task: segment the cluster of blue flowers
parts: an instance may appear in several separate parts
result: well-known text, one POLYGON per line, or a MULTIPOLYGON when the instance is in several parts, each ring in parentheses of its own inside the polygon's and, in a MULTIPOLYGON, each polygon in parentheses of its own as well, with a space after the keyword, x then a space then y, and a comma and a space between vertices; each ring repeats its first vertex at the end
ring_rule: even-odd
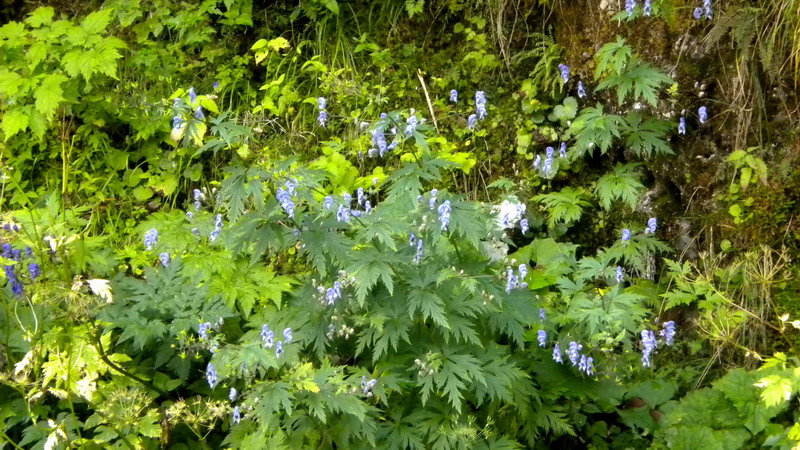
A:
POLYGON ((693 17, 698 20, 704 17, 705 19, 709 20, 713 18, 713 12, 711 6, 711 0, 703 0, 703 5, 694 9, 693 13, 693 17))
POLYGON ((558 67, 560 74, 561 79, 565 85, 569 80, 570 76, 570 67, 564 64, 559 64, 558 67))
POLYGON ((317 120, 319 122, 320 126, 325 127, 328 118, 328 114, 326 109, 327 105, 327 100, 323 97, 318 97, 317 102, 319 112, 317 120))
POLYGON ((628 13, 629 15, 633 15, 637 2, 634 0, 626 0, 625 5, 625 9, 628 13))
POLYGON ((291 328, 285 328, 283 332, 284 340, 274 341, 274 333, 266 323, 262 327, 260 335, 263 342, 264 347, 271 348, 275 347, 275 355, 279 358, 283 355, 284 351, 283 347, 284 343, 288 344, 292 342, 293 336, 291 328))
POLYGON ((624 270, 621 266, 617 266, 615 272, 615 279, 617 283, 621 283, 624 282, 625 278, 625 274, 624 270))
POLYGON ((410 111, 410 115, 407 120, 407 124, 405 130, 405 135, 410 138, 416 130, 418 124, 418 120, 413 107, 410 111))
POLYGON ((207 382, 213 390, 218 383, 218 374, 213 364, 214 363, 209 362, 207 366, 206 373, 207 382))
POLYGON ((372 388, 376 385, 377 381, 376 379, 369 379, 368 381, 366 376, 362 376, 361 381, 361 385, 362 393, 368 397, 372 397, 372 388))
POLYGON ((450 201, 446 200, 439 206, 437 211, 439 215, 439 221, 441 225, 441 230, 444 231, 448 228, 450 221, 450 215, 452 211, 450 201))
POLYGON ((210 234, 209 238, 210 242, 214 242, 219 236, 222 230, 223 224, 222 214, 216 214, 215 219, 215 224, 214 222, 215 227, 210 234))
POLYGON ((171 259, 170 255, 166 252, 162 252, 159 256, 159 259, 163 267, 168 267, 169 264, 171 259))
MULTIPOLYGON (((4 273, 13 294, 19 296, 23 295, 23 285, 16 271, 15 264, 4 265, 4 273)), ((22 252, 18 249, 14 249, 10 243, 4 243, 2 246, 2 257, 6 259, 21 263, 23 259, 22 252)), ((41 274, 41 270, 39 264, 31 261, 28 265, 28 273, 30 281, 36 280, 41 274)), ((31 247, 25 247, 25 258, 32 258, 33 254, 31 247)), ((16 231, 19 230, 18 226, 14 225, 16 231)), ((12 229, 10 226, 5 229, 12 229)))
MULTIPOLYGON (((574 366, 578 366, 578 370, 590 376, 594 375, 594 369, 593 358, 582 354, 580 352, 583 346, 575 341, 571 341, 566 353, 573 367, 574 366)), ((555 343, 553 351, 552 358, 555 362, 560 364, 563 363, 562 354, 559 343, 555 343)), ((543 330, 539 330, 539 341, 540 347, 546 347, 546 344, 542 343, 546 341, 546 334, 543 330)))
POLYGON ((526 290, 528 286, 527 282, 523 281, 526 279, 528 273, 528 269, 526 264, 520 264, 517 273, 511 268, 507 268, 506 285, 505 291, 509 295, 514 289, 526 290))
POLYGON ((200 189, 193 189, 193 193, 194 207, 196 211, 200 210, 202 206, 202 202, 205 200, 205 196, 203 193, 200 189))
MULTIPOLYGON (((541 156, 537 154, 534 159, 533 166, 534 169, 540 171, 543 176, 548 178, 554 175, 553 170, 553 164, 555 157, 555 148, 548 146, 545 151, 545 158, 543 164, 541 156)), ((565 142, 562 142, 559 149, 559 158, 563 159, 567 159, 567 146, 565 142)))
POLYGON ((278 187, 276 197, 281 206, 290 218, 294 218, 295 208, 295 204, 292 199, 296 192, 295 184, 296 180, 287 180, 282 187, 278 187))
POLYGON ((346 272, 340 271, 338 280, 334 281, 332 287, 327 288, 321 285, 317 286, 317 290, 320 295, 320 301, 323 305, 332 306, 339 300, 343 299, 343 290, 349 285, 355 282, 354 278, 348 279, 346 272))
MULTIPOLYGON (((363 211, 361 210, 352 208, 352 196, 348 193, 342 193, 342 202, 338 207, 336 216, 338 221, 341 222, 349 223, 352 217, 360 217, 364 214, 370 214, 373 210, 370 200, 368 200, 363 188, 358 188, 356 194, 356 202, 357 206, 363 207, 363 211)), ((322 204, 325 209, 331 209, 333 201, 332 197, 327 196, 322 204)))
POLYGON ((485 91, 477 91, 475 94, 475 101, 476 113, 472 114, 468 117, 468 129, 474 129, 476 125, 478 120, 483 120, 487 115, 485 91))
MULTIPOLYGON (((651 357, 658 345, 655 332, 651 330, 646 329, 641 331, 642 357, 642 363, 643 367, 651 367, 652 365, 651 357)), ((674 343, 674 339, 676 334, 675 324, 673 320, 663 323, 663 328, 659 331, 659 336, 663 337, 666 345, 671 347, 674 343)))
POLYGON ((146 232, 144 236, 144 244, 147 251, 151 251, 158 241, 158 231, 154 228, 152 228, 146 232))
POLYGON ((411 248, 416 247, 416 252, 412 262, 415 264, 419 264, 424 256, 424 246, 423 239, 417 237, 414 232, 409 232, 409 244, 411 248))

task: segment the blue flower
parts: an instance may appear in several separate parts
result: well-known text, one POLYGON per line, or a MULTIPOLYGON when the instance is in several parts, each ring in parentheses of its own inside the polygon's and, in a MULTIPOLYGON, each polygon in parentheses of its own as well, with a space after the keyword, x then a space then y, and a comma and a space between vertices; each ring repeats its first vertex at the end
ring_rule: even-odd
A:
POLYGON ((657 229, 657 218, 653 217, 649 219, 647 223, 647 227, 645 229, 645 233, 655 233, 657 229))
POLYGON ((621 239, 623 242, 628 241, 631 239, 631 234, 630 230, 626 228, 622 230, 622 235, 621 239))
POLYGON ((370 379, 368 382, 366 376, 362 376, 361 383, 362 392, 369 397, 373 396, 371 391, 378 381, 374 379, 370 379))
POLYGON ((144 238, 144 243, 146 250, 150 251, 157 244, 158 238, 158 231, 154 228, 152 228, 146 232, 144 238))
POLYGON ((359 187, 357 190, 357 202, 359 205, 363 204, 364 201, 366 197, 365 196, 364 189, 363 187, 359 187))
POLYGON ((414 247, 416 242, 416 236, 414 232, 410 232, 409 235, 409 245, 412 247, 414 247))
POLYGON ((641 332, 641 341, 643 348, 643 354, 642 359, 643 367, 651 367, 651 362, 650 358, 657 345, 655 334, 652 330, 646 330, 646 329, 641 332))
POLYGON ((546 312, 544 308, 540 308, 539 313, 539 317, 540 321, 545 321, 546 319, 546 312))
POLYGON ((553 353, 553 360, 559 364, 563 363, 562 355, 559 344, 557 342, 554 346, 553 353))
POLYGON ((203 113, 201 105, 196 108, 194 115, 199 120, 203 120, 205 117, 203 113))
POLYGON ((705 106, 701 106, 698 110, 698 114, 701 124, 703 124, 708 120, 707 109, 705 106))
POLYGON ((31 280, 35 280, 37 278, 41 275, 41 271, 39 266, 37 263, 33 262, 31 263, 30 263, 28 268, 31 280))
POLYGON ((274 341, 274 333, 266 323, 262 327, 260 335, 264 345, 267 348, 272 348, 274 341))
POLYGON ((236 400, 238 396, 238 394, 237 390, 233 387, 232 386, 229 392, 229 400, 232 402, 236 400))
POLYGON ((7 259, 11 259, 11 254, 12 248, 11 244, 7 243, 3 243, 2 246, 2 256, 7 259))
POLYGON ((18 262, 21 261, 21 251, 18 249, 13 249, 12 251, 12 255, 11 259, 18 262))
POLYGON ((678 134, 683 135, 687 134, 686 133, 686 122, 685 117, 680 117, 679 119, 678 130, 678 134))
POLYGON ((220 84, 220 83, 221 82, 217 81, 212 84, 212 88, 216 90, 217 89, 219 88, 220 84))
POLYGON ((636 6, 636 1, 634 0, 626 0, 625 4, 625 8, 629 15, 632 15, 636 6))
POLYGON ((169 265, 170 260, 170 256, 167 252, 162 252, 159 256, 160 261, 163 266, 166 267, 169 265))
POLYGON ((525 234, 528 232, 529 228, 529 223, 527 219, 522 219, 520 222, 520 228, 522 233, 525 234))
POLYGON ((211 242, 215 242, 218 238, 221 232, 221 231, 217 229, 213 229, 209 236, 209 241, 211 242))
POLYGON ((423 258, 424 248, 423 239, 419 238, 421 239, 417 239, 416 248, 416 253, 414 257, 413 261, 416 265, 420 263, 422 258, 423 258))
POLYGON ((674 321, 668 321, 663 324, 664 329, 660 331, 660 335, 665 338, 666 345, 672 346, 674 342, 674 338, 676 334, 675 325, 674 321))
POLYGON ((198 189, 194 189, 193 191, 193 195, 194 205, 196 210, 200 210, 201 206, 201 202, 205 200, 205 195, 198 189))
POLYGON ((475 114, 471 114, 468 118, 468 129, 474 129, 476 125, 477 121, 477 115, 475 114))
POLYGON ((201 323, 199 326, 198 333, 201 339, 206 340, 210 339, 208 333, 211 327, 211 323, 205 322, 206 323, 201 323))
POLYGON ((544 348, 546 345, 547 334, 545 330, 539 330, 537 333, 537 339, 540 347, 544 348))
POLYGON ((194 217, 194 213, 190 211, 187 211, 186 214, 187 219, 191 221, 194 217))
POLYGON ((183 119, 178 115, 177 115, 173 117, 173 129, 176 129, 181 127, 179 126, 183 123, 183 119))
POLYGON ((281 342, 280 340, 275 342, 275 353, 277 358, 280 358, 283 354, 284 353, 282 340, 281 342))
POLYGON ((537 154, 535 158, 533 163, 533 167, 535 170, 539 170, 540 169, 542 160, 541 161, 541 156, 537 154))
POLYGON ((333 200, 332 196, 329 195, 325 197, 323 203, 323 208, 329 210, 331 210, 333 205, 333 200))
POLYGON ((703 3, 703 7, 705 15, 705 18, 709 20, 713 18, 713 15, 711 5, 711 0, 704 0, 703 3))
POLYGON ((651 0, 646 0, 644 1, 643 12, 644 16, 651 16, 651 0))
POLYGON ((318 115, 318 116, 317 120, 321 127, 325 127, 326 126, 326 122, 328 118, 328 114, 326 110, 321 110, 318 115))
POLYGON ((194 87, 190 87, 188 91, 188 95, 190 99, 191 102, 194 103, 196 101, 197 95, 196 95, 194 87))
POLYGON ((373 208, 372 207, 371 202, 368 200, 366 200, 364 204, 364 209, 367 214, 369 214, 371 213, 373 208))
POLYGON ((191 231, 194 236, 199 237, 200 237, 200 230, 198 228, 194 227, 191 231))
POLYGON ((233 408, 232 419, 233 423, 237 424, 240 423, 241 417, 240 409, 238 405, 233 408))
POLYGON ((567 83, 570 77, 570 69, 567 65, 563 64, 559 64, 558 67, 562 81, 565 85, 567 83))
POLYGON ((441 224, 441 230, 445 231, 449 225, 450 221, 451 205, 449 200, 445 200, 438 208, 439 220, 441 224))
POLYGON ((513 269, 509 268, 507 271, 507 283, 505 291, 508 294, 518 286, 518 277, 514 273, 513 269))
POLYGON ((213 389, 218 383, 217 375, 218 375, 212 363, 209 363, 206 370, 206 376, 209 386, 213 389))
POLYGON ((553 158, 551 157, 545 159, 544 164, 542 170, 544 177, 548 177, 552 174, 553 170, 552 163, 553 165, 553 158))
POLYGON ((554 157, 555 151, 553 147, 549 146, 547 146, 545 152, 546 154, 546 158, 551 159, 554 157))
POLYGON ((456 103, 458 102, 458 94, 457 90, 454 89, 450 91, 450 100, 451 102, 456 103))
POLYGON ((327 104, 326 98, 322 97, 318 97, 317 101, 317 105, 319 110, 326 110, 327 104))
POLYGON ((379 127, 372 131, 372 141, 375 147, 377 147, 380 156, 383 157, 387 150, 387 146, 385 136, 382 128, 379 127))
POLYGON ((291 328, 285 328, 283 332, 284 339, 287 344, 293 341, 293 333, 291 328))
POLYGON ((285 185, 286 189, 280 187, 277 189, 276 198, 279 202, 281 206, 290 218, 294 218, 295 205, 291 198, 290 190, 294 190, 294 185, 288 181, 285 185))
POLYGON ((615 277, 617 283, 621 283, 624 281, 625 277, 624 271, 622 267, 617 265, 615 277))
POLYGON ((559 157, 562 158, 566 159, 567 157, 567 145, 565 142, 561 142, 559 150, 559 157))
POLYGON ((418 120, 414 112, 414 108, 410 110, 411 114, 407 121, 407 125, 405 129, 405 135, 408 137, 412 136, 416 129, 418 124, 418 120))
POLYGON ((339 205, 337 212, 337 220, 340 222, 344 222, 349 223, 351 218, 351 210, 343 205, 339 205))
POLYGON ((577 365, 580 354, 580 350, 582 349, 582 345, 576 342, 572 341, 569 345, 569 349, 568 349, 567 353, 571 362, 573 366, 577 365))
POLYGON ((694 9, 693 13, 693 17, 698 20, 702 18, 703 12, 704 12, 702 7, 698 7, 694 9))
POLYGON ((478 119, 482 120, 486 117, 487 113, 486 106, 486 99, 484 91, 477 91, 475 95, 475 101, 477 117, 478 119))
POLYGON ((527 277, 528 271, 527 265, 523 263, 519 265, 518 270, 520 279, 524 280, 527 277))
POLYGON ((587 95, 583 84, 582 81, 579 81, 578 83, 577 90, 577 94, 580 99, 587 97, 585 96, 587 95))

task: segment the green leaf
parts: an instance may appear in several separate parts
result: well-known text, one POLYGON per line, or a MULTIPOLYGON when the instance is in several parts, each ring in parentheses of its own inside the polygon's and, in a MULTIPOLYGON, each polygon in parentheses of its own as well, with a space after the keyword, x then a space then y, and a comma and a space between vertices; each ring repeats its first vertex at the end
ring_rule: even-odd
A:
POLYGON ((6 111, 3 116, 2 123, 0 127, 5 135, 5 141, 6 141, 18 133, 25 130, 28 126, 28 122, 29 118, 22 108, 16 107, 18 108, 13 108, 6 111))
POLYGON ((632 53, 632 48, 626 44, 622 37, 617 36, 617 41, 605 44, 600 48, 595 57, 597 61, 597 65, 595 69, 595 79, 597 80, 607 74, 614 74, 618 75, 622 73, 625 68, 632 53))
POLYGON ((636 163, 623 165, 618 162, 612 173, 608 173, 599 179, 595 188, 595 192, 598 196, 602 207, 606 210, 610 210, 613 202, 619 200, 627 204, 630 209, 634 210, 638 203, 641 193, 645 190, 645 186, 639 181, 640 175, 636 172, 636 168, 641 165, 636 163))
POLYGON ((55 111, 63 100, 63 91, 60 84, 68 80, 64 75, 56 73, 46 76, 34 93, 35 103, 36 108, 40 113, 49 118, 55 111))
POLYGON ((634 151, 639 156, 650 156, 653 154, 672 154, 674 153, 666 139, 669 134, 675 125, 671 122, 653 118, 649 118, 643 121, 641 113, 635 112, 630 112, 622 124, 627 147, 634 151))
POLYGON ((85 17, 81 24, 81 28, 89 34, 98 34, 104 31, 111 21, 112 15, 112 9, 106 9, 93 12, 85 17))
POLYGON ((587 152, 595 146, 599 147, 602 153, 607 152, 615 138, 620 138, 620 130, 624 123, 623 118, 617 115, 605 114, 602 105, 598 103, 595 107, 591 107, 583 109, 580 114, 573 122, 567 132, 567 137, 576 137, 576 143, 574 147, 580 152, 587 152))
POLYGON ((24 21, 33 28, 37 28, 45 24, 49 24, 54 16, 55 12, 53 8, 48 6, 49 7, 40 7, 33 11, 24 21))
POLYGON ((618 104, 621 105, 631 92, 635 101, 642 100, 654 107, 657 106, 658 99, 656 94, 661 85, 675 83, 672 79, 659 70, 648 64, 640 62, 635 56, 628 63, 625 71, 621 73, 612 74, 598 84, 596 89, 599 91, 611 88, 617 89, 617 96, 618 104))
POLYGON ((587 200, 583 190, 567 187, 556 193, 536 195, 535 200, 543 204, 546 208, 549 216, 548 225, 552 228, 558 223, 562 223, 569 225, 579 220, 583 212, 583 208, 591 205, 587 200))

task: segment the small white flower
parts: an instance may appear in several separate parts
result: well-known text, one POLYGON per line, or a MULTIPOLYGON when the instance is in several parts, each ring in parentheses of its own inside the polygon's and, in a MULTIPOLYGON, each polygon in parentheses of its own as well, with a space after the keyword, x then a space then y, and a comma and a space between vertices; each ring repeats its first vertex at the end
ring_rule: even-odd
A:
POLYGON ((104 279, 92 279, 86 281, 90 288, 93 294, 94 294, 105 300, 108 303, 113 303, 113 298, 110 286, 109 285, 109 281, 104 279))

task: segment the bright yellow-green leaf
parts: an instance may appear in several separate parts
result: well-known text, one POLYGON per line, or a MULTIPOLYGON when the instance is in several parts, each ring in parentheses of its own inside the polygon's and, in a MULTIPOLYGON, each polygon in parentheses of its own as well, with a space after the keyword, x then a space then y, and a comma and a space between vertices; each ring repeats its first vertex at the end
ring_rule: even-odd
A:
POLYGON ((112 9, 106 9, 104 10, 96 11, 85 17, 80 26, 88 33, 95 34, 102 33, 111 21, 112 15, 111 17, 112 9))
POLYGON ((265 39, 261 39, 252 45, 251 50, 257 50, 262 48, 267 45, 267 40, 265 39))
POLYGON ((19 132, 25 130, 28 126, 29 117, 22 109, 17 108, 6 111, 3 117, 2 123, 0 127, 5 135, 5 139, 6 141, 19 132))
POLYGON ((4 69, 0 71, 0 94, 10 97, 17 95, 20 87, 24 82, 24 79, 16 73, 4 69))
POLYGON ((46 76, 34 93, 35 103, 36 109, 46 117, 51 116, 55 111, 63 99, 63 91, 60 84, 68 80, 63 74, 54 73, 46 76))
POLYGON ((53 7, 39 7, 31 13, 25 21, 27 23, 33 28, 37 28, 45 24, 49 24, 52 20, 55 13, 53 7))
POLYGON ((207 97, 204 96, 200 98, 200 105, 207 110, 212 112, 219 115, 219 111, 218 107, 215 102, 211 99, 207 97))

